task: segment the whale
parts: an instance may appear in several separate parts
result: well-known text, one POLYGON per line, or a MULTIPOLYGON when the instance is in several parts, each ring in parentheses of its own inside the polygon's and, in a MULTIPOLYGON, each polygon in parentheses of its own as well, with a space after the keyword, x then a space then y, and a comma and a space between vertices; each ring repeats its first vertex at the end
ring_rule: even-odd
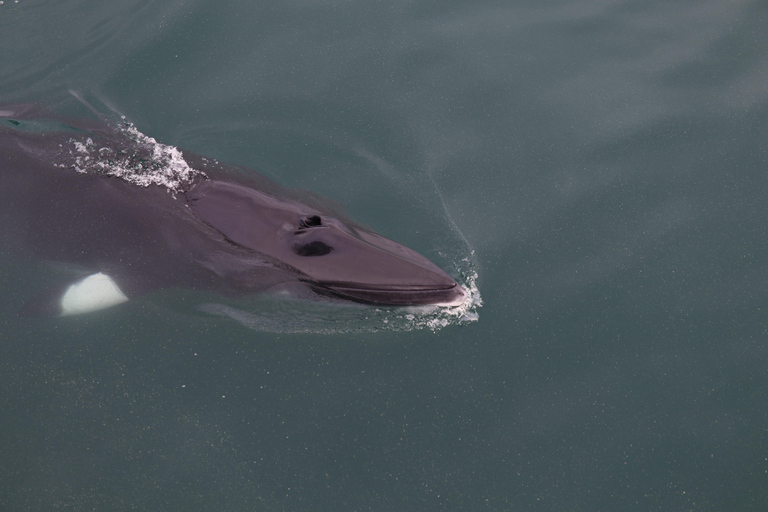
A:
POLYGON ((235 298, 261 293, 280 293, 388 307, 431 305, 453 306, 463 303, 467 291, 450 275, 419 253, 348 218, 339 206, 311 194, 289 190, 249 169, 223 164, 219 161, 157 142, 127 123, 96 119, 68 119, 35 105, 0 106, 0 243, 6 253, 72 269, 67 277, 24 301, 19 313, 25 316, 63 316, 84 314, 117 306, 160 289, 197 290, 235 298))

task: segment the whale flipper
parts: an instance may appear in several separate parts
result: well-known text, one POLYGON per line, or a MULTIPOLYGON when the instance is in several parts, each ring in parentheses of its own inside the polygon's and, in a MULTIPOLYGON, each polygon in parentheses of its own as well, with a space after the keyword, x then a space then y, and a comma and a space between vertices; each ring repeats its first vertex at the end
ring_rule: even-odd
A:
POLYGON ((20 315, 27 317, 49 317, 70 316, 88 313, 109 308, 128 301, 128 297, 118 285, 113 278, 102 272, 98 272, 72 281, 65 282, 52 288, 23 306, 20 311, 20 315))

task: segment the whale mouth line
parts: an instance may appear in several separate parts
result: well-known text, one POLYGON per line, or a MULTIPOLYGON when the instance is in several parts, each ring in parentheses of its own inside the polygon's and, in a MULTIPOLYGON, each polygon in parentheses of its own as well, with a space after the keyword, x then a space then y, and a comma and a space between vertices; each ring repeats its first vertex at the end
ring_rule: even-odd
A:
POLYGON ((459 286, 455 283, 442 285, 434 284, 376 284, 356 283, 329 281, 320 281, 319 284, 335 289, 363 290, 401 292, 437 291, 450 290, 459 286))
POLYGON ((462 287, 455 283, 451 285, 376 285, 341 283, 331 283, 325 282, 319 284, 337 295, 354 301, 385 306, 411 306, 422 305, 455 306, 464 302, 466 295, 462 287))

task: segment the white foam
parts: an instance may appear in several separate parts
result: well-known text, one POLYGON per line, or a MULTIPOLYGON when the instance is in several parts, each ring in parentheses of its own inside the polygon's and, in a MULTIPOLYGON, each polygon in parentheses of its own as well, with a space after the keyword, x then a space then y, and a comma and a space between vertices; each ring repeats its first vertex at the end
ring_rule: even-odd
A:
POLYGON ((160 185, 174 192, 180 192, 196 178, 206 174, 189 166, 178 148, 160 143, 156 139, 147 136, 137 130, 132 124, 128 124, 118 132, 126 138, 114 147, 97 145, 91 137, 84 140, 69 139, 70 147, 64 147, 66 163, 54 164, 60 167, 70 167, 80 173, 107 175, 119 178, 139 186, 160 185), (127 140, 129 145, 123 145, 127 140))
POLYGON ((69 286, 60 300, 61 316, 67 316, 87 313, 111 307, 129 301, 128 297, 120 289, 111 277, 100 272, 89 276, 69 286))

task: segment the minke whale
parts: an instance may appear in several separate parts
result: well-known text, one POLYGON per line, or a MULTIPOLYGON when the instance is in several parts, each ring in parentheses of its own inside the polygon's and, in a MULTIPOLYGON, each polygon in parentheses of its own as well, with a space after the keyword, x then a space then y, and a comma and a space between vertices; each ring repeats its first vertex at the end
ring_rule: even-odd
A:
POLYGON ((454 279, 422 255, 351 220, 324 201, 290 191, 250 171, 159 143, 131 127, 96 119, 72 120, 57 118, 38 106, 0 106, 0 244, 21 257, 36 258, 72 269, 75 276, 26 301, 19 313, 34 316, 61 316, 86 313, 115 306, 158 289, 170 288, 200 290, 234 298, 273 291, 328 297, 381 306, 456 305, 463 303, 467 293, 454 279))

